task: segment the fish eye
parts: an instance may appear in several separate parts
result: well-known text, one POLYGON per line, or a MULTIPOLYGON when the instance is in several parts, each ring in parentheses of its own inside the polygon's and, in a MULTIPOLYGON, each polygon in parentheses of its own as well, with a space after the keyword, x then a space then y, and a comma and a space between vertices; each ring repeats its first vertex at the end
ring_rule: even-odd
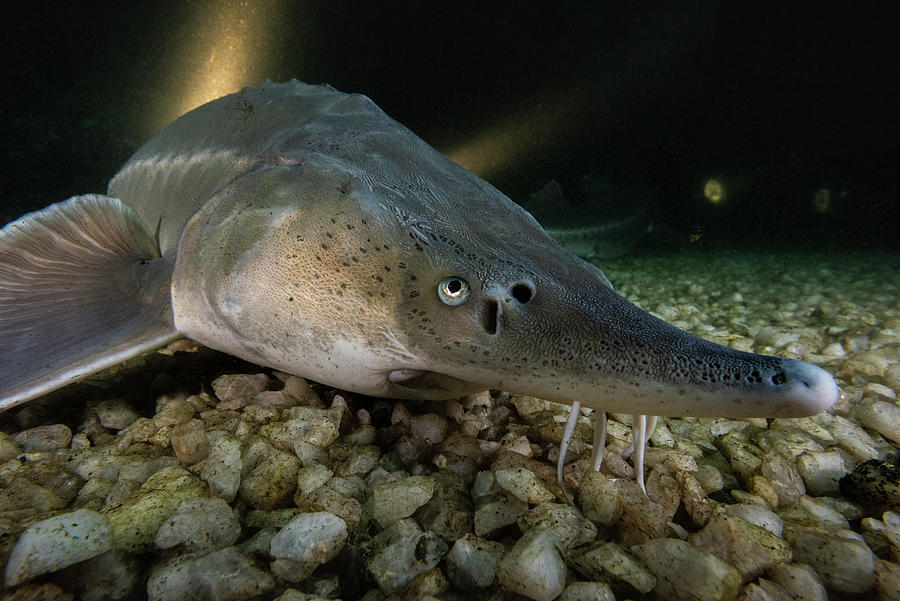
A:
POLYGON ((441 281, 438 287, 438 295, 442 302, 450 306, 456 306, 461 304, 467 300, 470 291, 470 287, 466 280, 457 276, 452 276, 441 281))

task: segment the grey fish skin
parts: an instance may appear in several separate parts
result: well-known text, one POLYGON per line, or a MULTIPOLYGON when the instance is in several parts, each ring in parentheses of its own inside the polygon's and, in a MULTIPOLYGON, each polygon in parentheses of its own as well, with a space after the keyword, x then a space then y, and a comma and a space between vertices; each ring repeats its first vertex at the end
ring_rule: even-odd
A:
MULTIPOLYGON (((170 265, 172 330, 218 350, 340 388, 374 396, 438 399, 494 388, 607 410, 650 415, 791 416, 818 413, 835 403, 839 394, 833 378, 822 369, 802 361, 743 353, 699 339, 660 321, 617 295, 601 270, 571 254, 550 238, 532 217, 489 184, 455 164, 385 114, 366 97, 295 82, 267 83, 212 102, 176 120, 138 151, 110 183, 109 194, 132 208, 148 231, 157 231, 161 265, 170 265), (461 303, 447 304, 438 292, 451 281, 463 288, 461 303), (239 110, 248 102, 254 109, 247 115, 239 110)), ((31 385, 0 404, 8 407, 47 390, 31 385)), ((86 363, 101 366, 102 348, 86 363)))

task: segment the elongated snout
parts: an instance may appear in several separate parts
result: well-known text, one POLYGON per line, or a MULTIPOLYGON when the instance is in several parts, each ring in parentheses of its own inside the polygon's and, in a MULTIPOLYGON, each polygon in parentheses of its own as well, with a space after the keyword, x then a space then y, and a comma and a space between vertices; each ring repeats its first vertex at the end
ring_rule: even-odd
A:
POLYGON ((604 362, 599 354, 595 366, 600 372, 608 369, 619 392, 617 396, 631 407, 632 412, 654 415, 681 415, 739 417, 787 417, 816 414, 832 406, 839 398, 838 388, 832 376, 817 366, 798 360, 742 352, 693 336, 653 316, 616 295, 618 299, 606 305, 608 318, 599 320, 596 336, 612 341, 613 360, 604 362))
POLYGON ((587 406, 609 411, 662 416, 787 417, 810 415, 826 410, 839 400, 839 390, 831 374, 816 366, 799 360, 743 352, 705 340, 685 332, 642 310, 606 286, 594 286, 579 298, 568 292, 564 297, 550 298, 539 288, 528 305, 518 305, 518 315, 501 316, 499 335, 514 335, 514 330, 527 329, 535 319, 551 319, 556 328, 542 328, 543 336, 529 343, 536 356, 529 376, 504 383, 509 389, 569 403, 578 401, 587 406))

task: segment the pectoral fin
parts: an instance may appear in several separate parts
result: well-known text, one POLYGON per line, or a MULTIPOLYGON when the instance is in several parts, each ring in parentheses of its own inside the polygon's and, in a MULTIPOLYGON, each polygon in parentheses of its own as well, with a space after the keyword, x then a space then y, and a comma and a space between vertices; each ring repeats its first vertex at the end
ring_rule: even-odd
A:
POLYGON ((173 322, 170 297, 171 263, 160 257, 157 242, 134 211, 117 199, 98 195, 78 196, 25 216, 0 230, 0 411, 9 408, 178 338, 173 322))

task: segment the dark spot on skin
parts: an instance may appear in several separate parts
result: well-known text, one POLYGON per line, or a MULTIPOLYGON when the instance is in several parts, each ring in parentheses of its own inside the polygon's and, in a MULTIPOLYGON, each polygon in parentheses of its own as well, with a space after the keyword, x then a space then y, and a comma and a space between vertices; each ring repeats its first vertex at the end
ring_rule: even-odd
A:
POLYGON ((326 236, 330 239, 334 237, 333 236, 330 232, 326 232, 326 236))
POLYGON ((293 302, 294 298, 293 297, 289 297, 288 301, 291 302, 293 302))
POLYGON ((367 225, 367 221, 364 218, 363 220, 362 218, 361 223, 365 225, 366 223, 367 225))
POLYGON ((415 281, 417 280, 417 276, 415 275, 410 275, 410 279, 411 281, 415 281))
POLYGON ((406 269, 407 267, 407 266, 404 262, 400 262, 399 264, 398 262, 398 267, 402 269, 406 269))
POLYGON ((322 249, 327 250, 328 248, 328 246, 326 244, 322 243, 321 246, 322 249))
POLYGON ((341 283, 340 285, 342 289, 346 289, 347 288, 347 284, 345 283, 341 283))

